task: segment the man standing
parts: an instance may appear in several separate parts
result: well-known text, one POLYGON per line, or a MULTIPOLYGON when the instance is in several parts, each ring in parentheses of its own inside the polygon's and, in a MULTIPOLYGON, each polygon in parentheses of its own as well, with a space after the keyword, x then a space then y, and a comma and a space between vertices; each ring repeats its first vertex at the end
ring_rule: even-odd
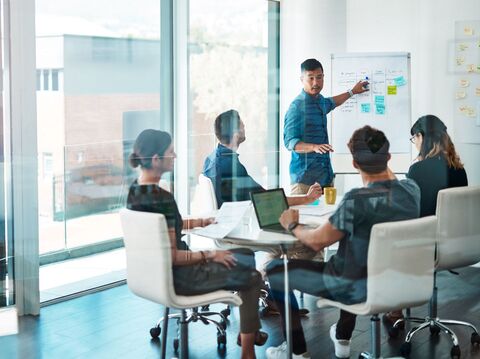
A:
POLYGON ((368 81, 359 81, 350 91, 328 98, 323 97, 320 93, 324 84, 324 74, 322 64, 317 59, 307 59, 301 65, 301 75, 300 79, 303 85, 303 90, 292 102, 285 116, 284 127, 284 143, 287 149, 292 152, 290 166, 291 194, 305 194, 312 183, 318 182, 323 187, 332 186, 334 176, 329 154, 333 149, 329 142, 327 130, 327 120, 326 115, 336 107, 341 105, 354 95, 367 91, 368 81))

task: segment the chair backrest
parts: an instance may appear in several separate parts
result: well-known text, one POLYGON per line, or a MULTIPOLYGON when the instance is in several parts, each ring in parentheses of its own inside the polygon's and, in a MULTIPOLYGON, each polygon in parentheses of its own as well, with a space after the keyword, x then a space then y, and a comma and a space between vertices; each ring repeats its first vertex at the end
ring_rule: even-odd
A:
POLYGON ((209 178, 202 174, 200 174, 198 178, 198 184, 197 184, 191 206, 191 211, 190 211, 192 215, 207 215, 211 214, 218 209, 217 198, 216 200, 215 190, 212 182, 209 178))
POLYGON ((368 252, 367 302, 371 308, 370 312, 379 313, 391 310, 417 306, 428 301, 433 291, 434 258, 435 248, 436 216, 431 216, 417 219, 376 224, 372 227, 368 252))
POLYGON ((173 281, 171 251, 171 247, 168 230, 164 216, 162 214, 129 210, 124 208, 120 210, 120 215, 124 238, 125 249, 127 261, 127 282, 128 286, 132 292, 139 296, 164 305, 169 306, 175 296, 173 281))
POLYGON ((457 268, 474 264, 480 261, 480 186, 472 186, 470 187, 459 187, 446 189, 439 191, 437 201, 436 215, 438 219, 437 234, 438 247, 437 248, 437 270, 457 268))

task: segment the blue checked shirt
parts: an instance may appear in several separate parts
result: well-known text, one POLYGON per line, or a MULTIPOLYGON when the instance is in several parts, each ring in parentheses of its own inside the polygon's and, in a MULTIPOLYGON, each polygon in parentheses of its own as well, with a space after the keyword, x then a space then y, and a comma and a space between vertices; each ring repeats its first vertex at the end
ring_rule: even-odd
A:
POLYGON ((323 154, 313 152, 309 153, 298 153, 294 151, 295 145, 301 141, 306 143, 323 144, 329 143, 327 128, 327 119, 326 115, 335 108, 335 104, 332 98, 326 98, 321 95, 316 97, 312 97, 303 90, 294 100, 291 104, 285 116, 284 127, 284 143, 286 147, 292 154, 289 170, 290 174, 291 184, 300 183, 307 185, 311 185, 316 182, 320 183, 323 187, 332 183, 334 176, 329 153, 323 154))

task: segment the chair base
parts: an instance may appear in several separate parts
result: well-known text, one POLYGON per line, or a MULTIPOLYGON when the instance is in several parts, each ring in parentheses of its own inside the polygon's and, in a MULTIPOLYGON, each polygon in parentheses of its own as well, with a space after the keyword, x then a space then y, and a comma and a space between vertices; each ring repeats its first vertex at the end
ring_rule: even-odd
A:
POLYGON ((405 357, 409 356, 411 348, 411 341, 414 335, 427 327, 432 335, 437 335, 442 331, 449 335, 452 341, 453 345, 450 352, 452 358, 460 358, 461 353, 457 336, 454 331, 446 325, 459 325, 468 327, 473 330, 471 337, 471 341, 472 345, 480 345, 480 336, 476 327, 472 324, 467 322, 461 321, 427 317, 425 318, 408 317, 397 320, 393 326, 394 329, 398 329, 398 325, 403 322, 408 322, 419 323, 419 325, 411 329, 407 334, 405 340, 401 348, 401 354, 405 357))
POLYGON ((161 346, 162 346, 161 355, 162 359, 165 359, 168 324, 168 319, 177 319, 177 338, 174 339, 173 343, 174 351, 177 352, 180 348, 180 359, 188 359, 188 323, 200 321, 207 325, 211 324, 215 325, 217 332, 217 344, 219 348, 223 345, 226 349, 226 336, 227 318, 223 313, 206 311, 200 312, 199 313, 198 308, 193 308, 187 312, 188 311, 184 309, 177 313, 169 314, 169 308, 165 308, 165 311, 164 315, 150 331, 152 338, 157 339, 162 332, 162 337, 161 346), (219 320, 215 320, 209 317, 217 315, 220 316, 219 320))

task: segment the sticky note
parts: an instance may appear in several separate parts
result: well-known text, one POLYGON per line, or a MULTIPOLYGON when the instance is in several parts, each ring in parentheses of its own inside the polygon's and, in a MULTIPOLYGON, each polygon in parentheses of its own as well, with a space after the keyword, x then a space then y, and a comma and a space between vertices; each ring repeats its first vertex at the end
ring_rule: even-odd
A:
POLYGON ((393 85, 387 87, 387 94, 390 95, 396 95, 397 93, 397 86, 393 85))
POLYGON ((457 91, 456 94, 455 98, 458 100, 458 99, 462 99, 466 98, 466 92, 464 91, 457 91))
POLYGON ((475 90, 475 94, 476 96, 480 96, 480 87, 477 87, 475 90))
POLYGON ((469 64, 466 66, 467 72, 469 72, 470 73, 475 71, 476 69, 476 68, 474 64, 469 64))
POLYGON ((361 113, 370 113, 370 103, 362 103, 361 106, 361 113))
POLYGON ((460 79, 459 82, 459 86, 464 88, 469 86, 470 83, 468 79, 460 79))
POLYGON ((464 64, 465 60, 466 59, 462 57, 458 57, 457 56, 456 61, 457 66, 462 66, 460 65, 464 64))
POLYGON ((464 51, 469 48, 468 44, 464 43, 460 43, 458 47, 459 51, 464 51))
POLYGON ((385 96, 381 95, 376 95, 375 98, 375 104, 384 105, 385 101, 385 96))
POLYGON ((464 34, 468 36, 472 36, 474 33, 474 29, 471 27, 465 27, 464 30, 464 34))
POLYGON ((399 77, 394 78, 394 82, 397 87, 404 86, 406 83, 406 81, 404 77, 403 76, 399 76, 399 77))
POLYGON ((383 104, 377 104, 375 105, 376 109, 376 114, 379 115, 384 115, 385 113, 385 105, 383 104))

